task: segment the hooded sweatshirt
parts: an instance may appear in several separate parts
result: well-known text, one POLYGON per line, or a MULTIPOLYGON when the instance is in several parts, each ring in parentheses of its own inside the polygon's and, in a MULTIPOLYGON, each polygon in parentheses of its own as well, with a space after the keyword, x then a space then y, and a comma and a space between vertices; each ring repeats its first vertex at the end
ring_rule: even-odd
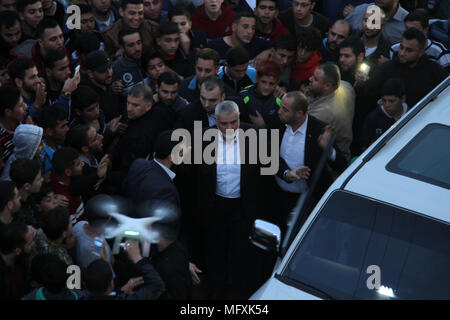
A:
POLYGON ((33 125, 27 124, 20 124, 16 129, 14 133, 13 139, 14 149, 13 154, 9 158, 7 162, 0 178, 1 181, 10 180, 9 172, 11 164, 17 159, 25 158, 26 159, 33 159, 42 139, 43 131, 41 127, 33 125))
POLYGON ((203 5, 197 8, 195 13, 192 17, 192 30, 203 30, 206 34, 207 39, 215 39, 227 35, 231 34, 232 30, 232 23, 235 13, 227 3, 223 3, 221 6, 222 13, 215 21, 211 20, 207 15, 205 11, 205 6, 203 5))

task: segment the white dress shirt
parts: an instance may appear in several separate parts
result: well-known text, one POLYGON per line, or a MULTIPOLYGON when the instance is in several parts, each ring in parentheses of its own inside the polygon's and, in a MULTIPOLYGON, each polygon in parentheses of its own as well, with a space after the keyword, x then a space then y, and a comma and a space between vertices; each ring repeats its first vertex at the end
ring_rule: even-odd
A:
POLYGON ((225 141, 220 131, 218 135, 217 160, 216 173, 217 177, 216 182, 217 183, 216 190, 216 194, 225 198, 240 198, 241 161, 240 156, 240 147, 238 134, 230 141, 225 141))
MULTIPOLYGON (((284 159, 290 169, 297 168, 304 165, 305 147, 306 134, 308 119, 307 115, 304 123, 294 132, 290 125, 286 125, 286 129, 282 141, 280 149, 280 157, 284 159)), ((293 193, 303 193, 307 191, 308 187, 307 182, 303 179, 288 183, 276 175, 276 180, 279 186, 285 191, 293 193)))

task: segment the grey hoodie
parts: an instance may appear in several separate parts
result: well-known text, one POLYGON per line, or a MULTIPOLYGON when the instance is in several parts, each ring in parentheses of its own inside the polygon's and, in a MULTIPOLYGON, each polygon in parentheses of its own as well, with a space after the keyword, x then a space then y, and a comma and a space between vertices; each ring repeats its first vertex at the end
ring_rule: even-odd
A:
POLYGON ((33 125, 27 124, 21 124, 15 130, 13 138, 13 142, 15 147, 13 153, 9 158, 5 166, 1 176, 0 181, 11 180, 9 174, 11 164, 17 159, 25 158, 26 159, 33 159, 42 139, 43 131, 41 127, 33 125))

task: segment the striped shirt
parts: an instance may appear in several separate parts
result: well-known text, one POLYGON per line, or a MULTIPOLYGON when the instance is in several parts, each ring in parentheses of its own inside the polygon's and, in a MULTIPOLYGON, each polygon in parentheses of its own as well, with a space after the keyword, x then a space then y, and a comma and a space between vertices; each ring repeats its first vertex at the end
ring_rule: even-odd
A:
POLYGON ((4 160, 5 165, 9 157, 13 152, 14 148, 13 139, 12 141, 14 132, 9 130, 5 128, 0 124, 0 160, 4 160))
MULTIPOLYGON (((425 52, 429 57, 433 61, 439 64, 448 71, 450 71, 450 54, 446 47, 441 43, 433 40, 427 39, 428 46, 425 48, 425 52)), ((400 42, 399 42, 392 45, 390 49, 390 58, 392 59, 394 55, 398 52, 400 46, 400 42)))

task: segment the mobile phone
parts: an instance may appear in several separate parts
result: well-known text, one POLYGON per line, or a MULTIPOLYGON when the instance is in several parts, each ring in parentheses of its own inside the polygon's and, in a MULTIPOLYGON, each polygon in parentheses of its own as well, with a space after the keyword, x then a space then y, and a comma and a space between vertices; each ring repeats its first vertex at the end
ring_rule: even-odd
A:
POLYGON ((138 243, 139 244, 138 240, 134 238, 122 238, 122 240, 119 246, 120 250, 122 251, 126 251, 126 243, 127 241, 135 243, 138 243))
POLYGON ((359 73, 360 72, 366 76, 369 74, 370 70, 370 66, 366 63, 361 63, 361 66, 360 64, 358 71, 359 69, 359 73))
POLYGON ((103 246, 103 239, 99 237, 95 237, 94 240, 94 249, 92 253, 96 256, 100 256, 101 255, 101 251, 103 246))

